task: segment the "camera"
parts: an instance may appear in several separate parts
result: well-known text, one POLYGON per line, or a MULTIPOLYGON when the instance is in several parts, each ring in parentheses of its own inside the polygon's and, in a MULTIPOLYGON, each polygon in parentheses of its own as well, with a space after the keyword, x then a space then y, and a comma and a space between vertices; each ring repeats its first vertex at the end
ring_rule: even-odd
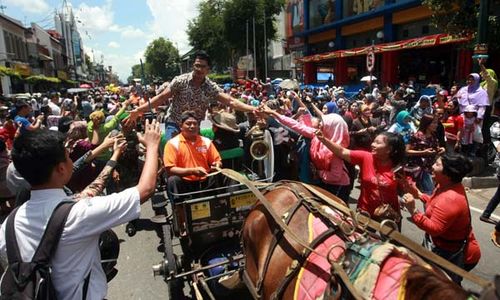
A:
POLYGON ((150 111, 151 112, 147 112, 143 114, 144 120, 149 120, 150 124, 153 120, 156 120, 157 116, 157 114, 150 111))

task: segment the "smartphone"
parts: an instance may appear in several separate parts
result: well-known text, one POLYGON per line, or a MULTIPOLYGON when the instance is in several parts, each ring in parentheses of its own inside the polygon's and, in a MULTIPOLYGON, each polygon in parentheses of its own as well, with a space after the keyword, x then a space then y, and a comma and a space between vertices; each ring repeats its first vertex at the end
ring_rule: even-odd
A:
POLYGON ((392 169, 392 171, 396 178, 400 178, 404 176, 404 169, 402 165, 400 165, 396 166, 396 167, 392 169))

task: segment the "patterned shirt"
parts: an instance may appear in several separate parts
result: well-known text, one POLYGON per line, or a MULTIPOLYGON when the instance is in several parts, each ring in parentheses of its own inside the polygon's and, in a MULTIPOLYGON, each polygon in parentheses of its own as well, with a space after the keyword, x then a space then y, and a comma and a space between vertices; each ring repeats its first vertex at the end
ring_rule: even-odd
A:
POLYGON ((172 100, 167 115, 167 121, 179 124, 181 123, 181 114, 185 111, 190 110, 194 111, 198 120, 200 121, 204 119, 210 102, 215 100, 218 95, 222 90, 217 85, 217 84, 206 78, 200 87, 195 87, 192 82, 193 78, 193 73, 191 72, 175 77, 169 85, 172 95, 172 100))

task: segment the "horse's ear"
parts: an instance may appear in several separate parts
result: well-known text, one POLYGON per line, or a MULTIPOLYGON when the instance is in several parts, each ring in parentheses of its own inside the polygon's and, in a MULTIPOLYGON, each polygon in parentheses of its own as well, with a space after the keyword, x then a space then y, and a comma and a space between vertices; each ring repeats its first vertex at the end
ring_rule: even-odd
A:
POLYGON ((493 285, 491 285, 483 289, 483 291, 482 291, 479 299, 482 300, 496 300, 500 299, 500 275, 496 275, 493 281, 493 285))

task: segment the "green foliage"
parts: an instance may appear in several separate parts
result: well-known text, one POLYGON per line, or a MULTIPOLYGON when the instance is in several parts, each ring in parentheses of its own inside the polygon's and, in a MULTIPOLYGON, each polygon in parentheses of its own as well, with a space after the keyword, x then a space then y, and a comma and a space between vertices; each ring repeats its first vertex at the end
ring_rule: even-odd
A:
POLYGON ((207 0, 200 2, 198 7, 199 11, 199 15, 194 19, 189 21, 187 32, 190 44, 194 49, 201 50, 205 50, 210 56, 212 60, 212 69, 221 71, 223 67, 231 65, 231 51, 229 43, 226 41, 224 31, 225 31, 223 15, 226 0, 207 0))
POLYGON ((155 77, 159 77, 163 80, 170 80, 179 74, 179 55, 178 51, 171 41, 163 38, 158 38, 150 43, 147 47, 144 54, 145 58, 145 74, 147 78, 155 77))
POLYGON ((231 0, 226 3, 224 13, 225 37, 239 56, 246 55, 246 24, 248 20, 249 36, 249 43, 250 49, 253 48, 253 18, 255 18, 255 26, 257 66, 259 70, 263 70, 264 62, 264 58, 267 54, 264 48, 264 20, 266 23, 266 36, 268 45, 271 40, 275 39, 277 30, 274 25, 278 14, 280 13, 285 4, 285 0, 231 0))
MULTIPOLYGON (((432 24, 447 33, 455 35, 466 36, 476 36, 478 28, 479 10, 480 1, 466 0, 450 0, 446 1, 438 0, 423 0, 422 4, 428 6, 432 11, 432 24)), ((500 48, 500 26, 499 21, 500 13, 498 9, 492 9, 500 4, 500 0, 490 0, 489 18, 488 27, 488 42, 490 50, 500 48)), ((470 44, 475 44, 475 40, 470 44)))
POLYGON ((233 83, 232 78, 230 74, 209 74, 208 77, 211 80, 219 84, 229 83, 233 83))
POLYGON ((266 23, 267 43, 276 38, 276 29, 274 25, 278 14, 280 13, 285 4, 285 0, 203 0, 199 6, 200 15, 189 23, 187 32, 189 37, 190 44, 196 49, 203 49, 210 55, 214 62, 216 70, 221 71, 225 67, 230 66, 234 62, 233 58, 246 55, 246 23, 248 20, 249 28, 249 44, 251 50, 253 47, 253 38, 252 19, 255 15, 256 31, 257 64, 259 69, 263 69, 265 52, 264 49, 264 10, 266 15, 265 19, 266 23))

